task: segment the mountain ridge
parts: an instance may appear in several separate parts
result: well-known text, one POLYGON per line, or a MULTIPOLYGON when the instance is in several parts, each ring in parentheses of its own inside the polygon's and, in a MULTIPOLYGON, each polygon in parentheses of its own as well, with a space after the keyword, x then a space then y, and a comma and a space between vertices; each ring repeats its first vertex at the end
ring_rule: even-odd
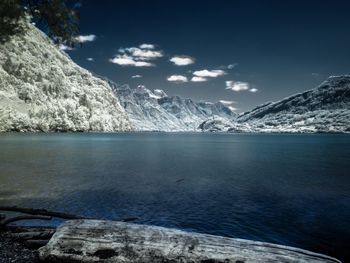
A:
POLYGON ((228 107, 220 102, 214 103, 202 101, 196 101, 189 98, 183 98, 180 96, 168 96, 163 90, 157 89, 153 91, 142 85, 132 88, 128 84, 119 85, 105 78, 125 109, 134 125, 136 130, 141 131, 197 131, 199 124, 210 117, 215 116, 232 120, 238 115, 228 107))
POLYGON ((68 55, 62 51, 42 32, 29 23, 28 30, 24 35, 12 37, 11 41, 0 44, 0 131, 101 131, 105 132, 124 131, 163 131, 167 132, 182 131, 253 132, 350 132, 350 75, 331 76, 317 87, 285 98, 275 102, 268 102, 258 106, 251 110, 238 115, 226 101, 212 102, 199 101, 179 96, 169 96, 162 89, 151 90, 142 85, 131 87, 127 85, 119 85, 108 79, 82 68, 72 61, 68 55))
MULTIPOLYGON (((317 87, 303 92, 292 95, 275 102, 268 102, 258 106, 251 110, 240 114, 232 125, 224 130, 214 126, 222 125, 219 120, 216 124, 209 125, 201 125, 209 130, 226 131, 237 131, 237 125, 244 124, 248 126, 250 132, 344 132, 350 132, 350 75, 343 75, 341 76, 331 76, 317 87)), ((249 130, 238 130, 247 132, 249 130)))

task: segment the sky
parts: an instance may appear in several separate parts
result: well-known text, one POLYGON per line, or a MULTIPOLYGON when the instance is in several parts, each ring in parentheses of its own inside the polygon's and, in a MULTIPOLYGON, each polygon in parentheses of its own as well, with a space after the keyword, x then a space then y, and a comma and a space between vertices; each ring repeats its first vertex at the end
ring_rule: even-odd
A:
POLYGON ((83 67, 100 75, 105 76, 119 84, 128 84, 132 87, 143 85, 150 89, 162 89, 169 95, 175 95, 214 102, 220 100, 231 101, 237 112, 243 112, 268 101, 275 101, 290 95, 314 88, 331 75, 350 74, 350 1, 331 0, 218 0, 214 1, 184 0, 109 0, 101 1, 83 0, 80 9, 80 39, 84 46, 66 51, 73 60, 83 67))

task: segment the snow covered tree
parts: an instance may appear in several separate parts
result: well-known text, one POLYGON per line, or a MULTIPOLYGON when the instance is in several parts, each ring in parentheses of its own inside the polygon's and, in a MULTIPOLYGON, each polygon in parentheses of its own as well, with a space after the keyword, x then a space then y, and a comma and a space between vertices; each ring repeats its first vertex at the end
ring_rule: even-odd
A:
POLYGON ((72 46, 76 42, 75 37, 79 31, 79 14, 76 7, 80 6, 77 1, 71 0, 0 0, 0 41, 6 41, 9 36, 23 32, 26 28, 25 23, 21 23, 21 20, 26 19, 26 16, 30 16, 33 22, 34 22, 41 28, 57 43, 64 43, 72 46))

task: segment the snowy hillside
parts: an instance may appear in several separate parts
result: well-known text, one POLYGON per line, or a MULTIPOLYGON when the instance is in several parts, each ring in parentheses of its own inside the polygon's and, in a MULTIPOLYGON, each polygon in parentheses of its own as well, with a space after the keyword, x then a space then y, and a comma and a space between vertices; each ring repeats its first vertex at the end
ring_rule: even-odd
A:
POLYGON ((32 25, 28 25, 29 29, 24 35, 12 37, 11 41, 0 44, 0 131, 119 131, 130 130, 132 126, 124 110, 106 82, 93 76, 90 72, 78 66, 63 52, 54 45, 47 36, 32 25))
POLYGON ((331 77, 324 82, 317 88, 298 94, 288 97, 280 101, 267 103, 257 107, 252 110, 239 115, 234 123, 224 125, 219 121, 207 123, 203 123, 200 128, 204 131, 240 131, 263 132, 350 132, 350 76, 339 76, 335 77, 331 77))
POLYGON ((125 109, 136 130, 145 131, 196 131, 200 123, 213 116, 220 117, 228 120, 232 120, 236 117, 236 113, 222 103, 197 102, 190 99, 185 99, 178 96, 169 96, 162 90, 156 90, 152 91, 141 85, 135 88, 132 88, 127 85, 118 85, 110 81, 109 83, 125 109))

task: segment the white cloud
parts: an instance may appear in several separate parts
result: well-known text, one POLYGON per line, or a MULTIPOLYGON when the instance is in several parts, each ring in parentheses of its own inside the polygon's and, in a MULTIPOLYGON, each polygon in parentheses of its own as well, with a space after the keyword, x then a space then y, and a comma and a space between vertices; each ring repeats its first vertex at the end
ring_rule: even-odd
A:
POLYGON ((191 78, 192 83, 193 82, 204 82, 208 80, 207 78, 194 76, 191 78))
POLYGON ((249 84, 245 82, 235 81, 227 81, 225 82, 226 84, 226 89, 229 89, 235 91, 242 91, 249 90, 250 88, 249 84))
POLYGON ((155 47, 156 46, 152 44, 148 44, 144 43, 139 46, 141 49, 154 49, 155 47))
POLYGON ((90 42, 94 41, 96 39, 96 35, 92 34, 88 35, 80 35, 76 37, 76 40, 81 43, 90 42))
POLYGON ((238 64, 236 63, 232 63, 234 64, 230 64, 226 67, 229 69, 232 69, 236 67, 238 64))
POLYGON ((134 58, 130 56, 124 55, 117 55, 112 59, 108 60, 112 63, 117 64, 123 66, 127 66, 144 67, 150 67, 154 66, 154 64, 147 62, 134 60, 134 58))
POLYGON ((142 78, 142 75, 133 75, 132 78, 142 78))
POLYGON ((194 58, 193 58, 189 56, 175 56, 171 58, 170 61, 174 63, 174 64, 178 66, 182 66, 189 65, 194 63, 194 58))
POLYGON ((254 93, 258 91, 259 90, 255 88, 251 88, 249 91, 254 93))
POLYGON ((314 73, 316 72, 310 74, 315 77, 319 77, 321 75, 318 73, 314 73))
POLYGON ((89 61, 94 61, 94 58, 90 57, 86 59, 89 61))
POLYGON ((180 82, 184 83, 182 82, 187 82, 188 80, 186 76, 180 75, 172 75, 168 77, 167 80, 171 82, 176 82, 180 83, 180 82))
POLYGON ((209 77, 214 78, 225 75, 226 73, 225 71, 221 70, 211 70, 203 69, 205 70, 201 70, 193 72, 193 76, 194 75, 198 77, 202 77, 204 78, 209 77))
POLYGON ((60 50, 67 51, 71 51, 75 49, 71 47, 63 44, 60 44, 59 47, 60 50))
POLYGON ((154 45, 150 44, 143 44, 139 47, 119 48, 118 53, 120 54, 116 54, 114 58, 110 59, 109 61, 116 64, 124 66, 147 67, 155 66, 156 65, 147 61, 158 59, 157 58, 163 57, 163 53, 162 51, 152 50, 150 49, 155 47, 154 45))
POLYGON ((127 51, 129 54, 130 55, 140 60, 150 60, 158 58, 163 57, 163 53, 160 51, 151 50, 147 49, 142 49, 134 47, 130 47, 132 48, 126 48, 125 51, 127 51))

